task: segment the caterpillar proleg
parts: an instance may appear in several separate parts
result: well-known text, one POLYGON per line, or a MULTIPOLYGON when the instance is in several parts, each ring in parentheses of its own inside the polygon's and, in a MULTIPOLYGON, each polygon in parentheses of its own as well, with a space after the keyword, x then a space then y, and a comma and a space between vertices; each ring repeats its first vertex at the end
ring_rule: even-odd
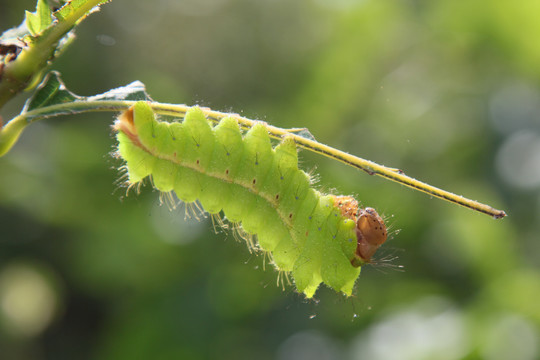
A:
POLYGON ((362 265, 369 262, 377 248, 387 239, 385 223, 373 208, 359 209, 357 201, 353 197, 322 194, 312 187, 310 176, 298 168, 297 146, 292 138, 286 137, 273 148, 264 122, 255 123, 244 135, 234 117, 224 117, 214 127, 198 107, 189 108, 183 121, 167 122, 158 120, 149 104, 141 100, 119 116, 114 125, 118 141, 118 155, 125 160, 129 185, 139 184, 145 177, 151 177, 155 188, 163 192, 174 191, 180 200, 190 203, 198 200, 206 212, 213 215, 223 213, 230 222, 240 224, 247 234, 256 235, 256 247, 268 253, 276 269, 292 275, 296 289, 308 298, 313 296, 321 282, 336 290, 350 296, 362 265))

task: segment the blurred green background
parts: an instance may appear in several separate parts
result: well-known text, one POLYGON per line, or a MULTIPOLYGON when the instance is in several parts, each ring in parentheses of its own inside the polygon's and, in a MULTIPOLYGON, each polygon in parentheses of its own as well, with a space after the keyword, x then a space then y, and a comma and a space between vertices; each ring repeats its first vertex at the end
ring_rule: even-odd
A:
MULTIPOLYGON (((366 266, 357 282, 356 297, 347 299, 323 287, 316 295, 318 301, 306 301, 288 285, 284 291, 276 285, 277 273, 226 232, 214 232, 210 221, 184 220, 184 208, 169 212, 148 185, 138 197, 117 185, 119 162, 110 156, 115 144, 110 128, 114 115, 104 113, 51 119, 31 125, 11 152, 0 160, 0 359, 9 359, 445 359, 540 359, 540 32, 540 5, 539 1, 303 0, 181 0, 128 1, 114 0, 79 26, 77 40, 55 64, 69 88, 80 95, 92 95, 140 79, 154 99, 164 102, 198 104, 259 119, 281 127, 307 127, 319 141, 382 164, 403 169, 411 176, 506 210, 509 216, 498 221, 303 151, 302 168, 318 172, 321 190, 356 195, 364 206, 373 206, 386 216, 394 234, 377 256, 398 258, 391 263, 405 266, 403 273, 384 266, 366 266)), ((24 10, 35 10, 35 0, 0 0, 0 27, 4 30, 20 23, 24 10)), ((6 120, 19 113, 26 95, 20 95, 5 107, 1 113, 6 120)))

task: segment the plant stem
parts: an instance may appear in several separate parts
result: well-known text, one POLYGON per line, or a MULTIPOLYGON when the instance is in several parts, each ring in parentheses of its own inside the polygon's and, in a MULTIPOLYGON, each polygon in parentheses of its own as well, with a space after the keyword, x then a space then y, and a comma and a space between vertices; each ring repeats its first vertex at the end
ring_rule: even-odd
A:
MULTIPOLYGON (((360 158, 315 141, 296 135, 297 129, 284 129, 265 124, 270 136, 278 140, 285 136, 292 137, 298 146, 364 171, 371 175, 377 175, 441 199, 491 216, 496 219, 504 218, 507 213, 487 205, 441 189, 407 176, 403 171, 383 166, 368 160, 360 158)), ((42 118, 64 114, 97 111, 122 111, 133 105, 136 101, 75 101, 77 102, 56 105, 40 108, 23 114, 13 119, 8 125, 14 122, 32 122, 42 118)), ((190 106, 152 102, 150 104, 156 113, 169 116, 184 117, 190 106)), ((235 118, 243 129, 250 129, 257 122, 236 114, 232 114, 215 111, 205 108, 201 109, 211 121, 218 122, 224 117, 231 116, 235 118)), ((2 137, 0 132, 0 157, 2 154, 2 137)))

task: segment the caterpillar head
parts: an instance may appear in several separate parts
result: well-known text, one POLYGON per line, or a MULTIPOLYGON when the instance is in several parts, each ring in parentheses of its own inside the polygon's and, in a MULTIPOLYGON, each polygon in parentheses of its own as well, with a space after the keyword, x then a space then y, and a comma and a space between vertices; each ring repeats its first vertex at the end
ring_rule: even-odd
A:
POLYGON ((387 230, 383 220, 373 208, 368 207, 364 209, 359 209, 356 225, 357 244, 356 255, 361 258, 364 263, 369 263, 376 250, 387 240, 387 230))
POLYGON ((360 266, 371 261, 371 258, 379 247, 387 240, 387 230, 384 222, 375 209, 368 207, 364 209, 358 207, 358 203, 352 196, 335 196, 334 201, 334 205, 340 209, 342 215, 356 222, 356 228, 357 246, 354 259, 350 262, 355 266, 360 266))

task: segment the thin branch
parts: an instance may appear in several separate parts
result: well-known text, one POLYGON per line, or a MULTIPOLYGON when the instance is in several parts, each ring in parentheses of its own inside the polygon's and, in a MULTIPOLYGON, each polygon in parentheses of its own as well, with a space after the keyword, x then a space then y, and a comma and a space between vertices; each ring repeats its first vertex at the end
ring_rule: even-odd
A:
MULTIPOLYGON (((310 139, 305 138, 296 134, 299 129, 284 129, 266 124, 270 136, 278 140, 285 136, 292 137, 299 146, 307 150, 314 152, 364 171, 371 175, 377 175, 441 199, 491 216, 496 219, 504 218, 507 213, 487 205, 441 189, 420 181, 408 176, 401 170, 380 165, 371 161, 357 157, 310 139)), ((99 111, 122 111, 133 105, 136 101, 79 101, 72 103, 62 104, 40 108, 23 114, 13 119, 3 130, 10 126, 19 127, 21 123, 26 123, 35 121, 45 117, 55 116, 60 114, 99 111)), ((156 113, 183 118, 190 106, 152 102, 150 104, 156 113)), ((235 118, 243 129, 250 129, 257 121, 251 120, 236 114, 223 113, 206 108, 201 109, 211 121, 218 122, 224 117, 231 116, 235 118)), ((2 145, 0 140, 0 157, 2 145)))

